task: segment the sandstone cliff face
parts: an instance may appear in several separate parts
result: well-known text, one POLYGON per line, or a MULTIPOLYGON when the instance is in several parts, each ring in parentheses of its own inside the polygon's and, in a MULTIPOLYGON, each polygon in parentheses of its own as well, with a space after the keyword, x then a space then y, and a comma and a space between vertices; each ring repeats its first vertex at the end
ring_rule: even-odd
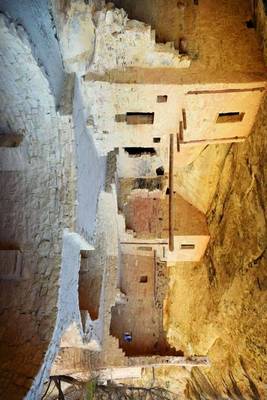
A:
POLYGON ((208 369, 193 369, 187 381, 186 398, 193 399, 265 399, 267 395, 266 362, 267 323, 266 319, 267 261, 267 208, 266 204, 267 196, 267 98, 265 98, 251 135, 244 144, 232 145, 226 154, 214 197, 207 215, 211 237, 210 245, 202 262, 195 264, 178 264, 169 271, 172 285, 166 307, 166 327, 172 344, 181 348, 187 353, 209 356, 212 364, 208 369))

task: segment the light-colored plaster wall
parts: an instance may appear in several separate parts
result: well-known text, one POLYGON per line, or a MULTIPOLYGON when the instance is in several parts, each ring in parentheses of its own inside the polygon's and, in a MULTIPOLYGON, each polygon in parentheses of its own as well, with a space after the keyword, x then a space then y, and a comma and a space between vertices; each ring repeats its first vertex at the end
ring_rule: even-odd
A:
POLYGON ((157 152, 157 157, 150 157, 150 167, 146 157, 131 159, 121 150, 118 157, 119 176, 127 177, 136 176, 139 172, 142 176, 155 175, 155 169, 162 164, 168 170, 169 134, 175 134, 175 143, 174 162, 176 168, 180 168, 194 160, 206 144, 212 143, 212 140, 235 140, 239 138, 243 139, 249 134, 257 113, 263 94, 262 83, 227 85, 218 84, 210 85, 158 85, 124 84, 85 80, 83 87, 83 96, 86 107, 87 123, 90 128, 97 148, 100 154, 105 154, 117 147, 154 147, 157 152), (127 113, 132 112, 154 113, 154 124, 147 124, 131 125, 124 122, 117 122, 114 116, 127 113), (187 128, 184 132, 184 144, 181 143, 180 153, 177 152, 176 135, 179 131, 179 123, 182 119, 182 108, 186 111, 187 128), (244 113, 243 121, 238 122, 216 123, 219 113, 226 113, 237 112, 244 113), (167 102, 163 103, 157 103, 157 95, 168 95, 167 102), (160 138, 160 143, 155 143, 152 138, 160 138), (190 150, 190 146, 197 146, 201 148, 190 150), (198 143, 193 141, 205 141, 198 143), (260 89, 254 90, 255 87, 260 89))
POLYGON ((162 147, 167 145, 168 141, 164 140, 166 135, 177 132, 183 104, 183 88, 178 86, 170 85, 122 85, 114 83, 91 81, 85 81, 83 88, 84 101, 87 108, 87 124, 92 127, 94 139, 99 152, 105 153, 111 150, 115 147, 129 147, 133 146, 146 147, 162 147), (115 122, 115 115, 120 114, 124 114, 127 112, 142 112, 155 113, 153 125, 129 125, 124 122, 115 122), (167 103, 157 103, 157 95, 167 95, 168 99, 167 103), (153 144, 153 137, 160 137, 162 141, 160 144, 153 144))
POLYGON ((188 128, 184 133, 184 140, 186 141, 204 139, 218 139, 223 138, 246 137, 249 133, 252 127, 263 96, 262 91, 252 91, 228 93, 189 94, 186 95, 185 103, 185 107, 187 114, 188 128), (242 122, 216 123, 219 113, 225 113, 229 112, 239 112, 245 114, 242 122))
POLYGON ((76 78, 75 83, 73 101, 73 125, 75 141, 76 153, 77 183, 77 230, 88 239, 93 237, 96 226, 96 222, 97 202, 100 191, 104 184, 105 177, 106 157, 100 156, 97 152, 90 130, 86 125, 85 112, 82 98, 80 92, 80 84, 78 78, 76 78))

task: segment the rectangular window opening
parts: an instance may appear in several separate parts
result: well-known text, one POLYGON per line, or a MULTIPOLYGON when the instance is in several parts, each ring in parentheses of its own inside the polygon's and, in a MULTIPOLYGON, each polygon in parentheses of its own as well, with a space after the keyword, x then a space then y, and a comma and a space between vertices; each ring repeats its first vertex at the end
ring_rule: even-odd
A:
POLYGON ((195 244, 181 244, 180 248, 183 250, 191 250, 195 249, 195 244))
POLYGON ((167 102, 168 96, 166 95, 158 95, 157 98, 157 103, 163 103, 167 102))
POLYGON ((243 120, 245 113, 243 112, 229 112, 225 113, 219 113, 218 117, 217 118, 216 123, 227 123, 240 122, 243 120))
POLYGON ((161 138, 159 137, 154 137, 153 140, 154 143, 160 143, 161 142, 161 138))
POLYGON ((142 124, 153 124, 154 122, 154 112, 152 113, 133 112, 132 112, 127 112, 126 116, 126 120, 127 124, 133 125, 142 124))
POLYGON ((152 247, 141 246, 137 248, 137 250, 142 251, 152 251, 152 247))
POLYGON ((140 279, 140 281, 138 282, 143 283, 147 283, 148 281, 148 277, 146 276, 141 276, 140 279))
POLYGON ((140 157, 143 155, 155 156, 156 155, 156 151, 154 148, 146 147, 124 147, 124 150, 128 153, 130 157, 140 157))

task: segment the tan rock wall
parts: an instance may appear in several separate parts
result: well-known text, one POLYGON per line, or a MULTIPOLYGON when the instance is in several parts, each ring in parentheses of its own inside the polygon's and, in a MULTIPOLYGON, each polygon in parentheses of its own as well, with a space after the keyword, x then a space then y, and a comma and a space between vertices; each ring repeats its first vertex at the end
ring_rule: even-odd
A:
POLYGON ((259 35, 260 39, 260 41, 263 52, 265 64, 266 64, 267 58, 267 24, 266 11, 266 6, 264 6, 264 4, 263 0, 257 0, 256 2, 256 6, 254 9, 255 14, 254 17, 254 23, 256 23, 256 29, 259 35))
POLYGON ((266 210, 265 204, 267 199, 266 184, 266 131, 267 103, 265 99, 251 136, 243 145, 233 145, 226 157, 214 199, 208 214, 209 227, 212 239, 203 262, 198 264, 181 264, 170 271, 172 284, 168 304, 166 323, 168 327, 170 340, 174 344, 180 343, 185 352, 208 354, 212 365, 209 371, 195 370, 192 374, 192 379, 188 381, 188 398, 198 398, 197 393, 205 395, 207 399, 222 398, 227 395, 227 388, 233 397, 236 390, 240 390, 245 399, 251 399, 253 390, 263 400, 266 396, 266 354, 265 350, 266 336, 266 267, 267 263, 266 252, 267 241, 266 210))
POLYGON ((172 0, 137 0, 133 2, 129 0, 115 0, 115 4, 120 7, 124 7, 129 14, 131 18, 136 18, 152 25, 156 30, 158 40, 163 42, 173 40, 179 45, 179 39, 186 38, 187 51, 193 60, 189 72, 195 72, 201 70, 215 71, 220 70, 227 74, 229 78, 234 71, 249 71, 254 72, 259 69, 263 72, 262 55, 254 30, 246 27, 246 21, 251 18, 251 0, 199 0, 198 5, 194 5, 192 1, 186 0, 179 2, 172 0), (176 7, 178 3, 185 3, 183 8, 176 7))

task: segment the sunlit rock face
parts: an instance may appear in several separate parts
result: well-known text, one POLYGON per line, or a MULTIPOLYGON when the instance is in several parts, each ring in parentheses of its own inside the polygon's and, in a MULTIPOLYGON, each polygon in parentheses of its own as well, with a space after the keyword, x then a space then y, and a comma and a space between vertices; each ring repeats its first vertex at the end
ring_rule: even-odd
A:
POLYGON ((205 146, 200 148, 200 153, 197 155, 196 159, 184 168, 177 168, 175 171, 175 188, 186 200, 205 213, 209 210, 220 178, 222 168, 229 150, 229 144, 220 144, 222 145, 205 146))
POLYGON ((267 279, 266 268, 267 254, 266 201, 267 197, 266 178, 267 139, 266 134, 267 101, 265 98, 251 135, 243 145, 232 145, 228 150, 221 167, 221 175, 216 187, 216 192, 209 210, 207 214, 211 239, 206 255, 201 263, 195 264, 186 263, 177 265, 170 273, 172 285, 166 309, 166 323, 171 341, 188 352, 208 355, 212 364, 210 369, 193 369, 187 383, 186 394, 187 398, 196 399, 201 395, 206 399, 224 398, 249 399, 266 398, 266 330, 266 297, 267 279))

